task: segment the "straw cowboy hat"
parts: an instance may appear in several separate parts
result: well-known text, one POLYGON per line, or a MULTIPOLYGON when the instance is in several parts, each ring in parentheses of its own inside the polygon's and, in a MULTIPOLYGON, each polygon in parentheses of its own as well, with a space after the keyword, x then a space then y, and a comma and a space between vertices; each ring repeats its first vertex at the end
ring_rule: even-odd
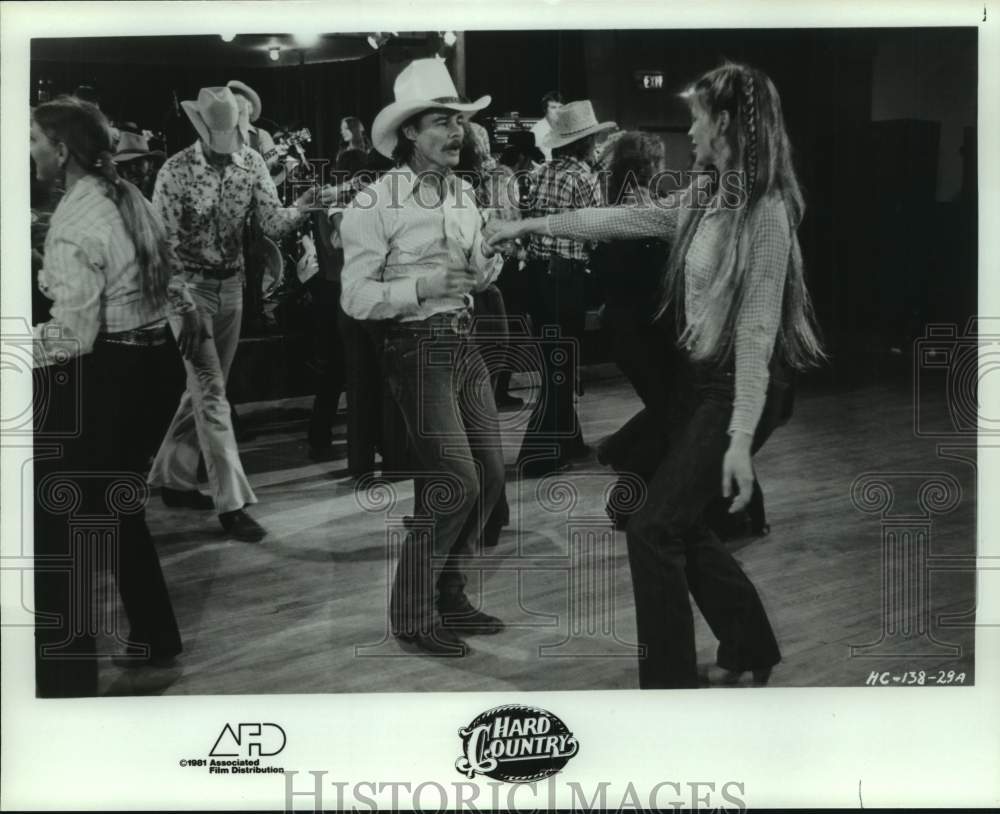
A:
POLYGON ((612 121, 598 123, 590 100, 582 100, 566 103, 558 110, 556 120, 550 132, 543 138, 541 146, 551 149, 562 147, 593 134, 617 127, 616 123, 612 121))
POLYGON ((146 157, 165 158, 164 152, 159 150, 150 150, 146 136, 131 131, 123 127, 119 132, 119 137, 113 159, 116 164, 146 157))
POLYGON ((403 122, 420 111, 436 108, 443 108, 457 112, 476 112, 490 105, 491 97, 486 94, 470 104, 461 102, 451 77, 444 62, 437 58, 413 60, 397 77, 394 84, 394 101, 381 110, 374 120, 372 128, 372 141, 376 151, 390 158, 397 142, 397 130, 403 122))
POLYGON ((260 116, 262 112, 262 105, 260 97, 254 90, 244 83, 237 80, 232 80, 227 83, 227 87, 235 93, 244 97, 250 102, 250 107, 249 118, 250 122, 255 122, 260 116))
POLYGON ((213 152, 226 154, 236 152, 242 147, 243 139, 239 129, 239 108, 235 97, 228 87, 201 88, 197 101, 182 101, 181 105, 201 139, 206 142, 213 152))

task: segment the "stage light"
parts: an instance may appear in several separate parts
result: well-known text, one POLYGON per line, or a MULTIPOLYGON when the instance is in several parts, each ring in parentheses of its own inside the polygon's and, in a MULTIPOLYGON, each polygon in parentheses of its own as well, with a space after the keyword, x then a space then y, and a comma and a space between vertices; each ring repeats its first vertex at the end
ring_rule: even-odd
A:
POLYGON ((457 41, 457 36, 454 31, 448 31, 443 34, 443 41, 448 47, 454 46, 457 41))
POLYGON ((223 42, 232 42, 237 34, 233 33, 224 33, 219 35, 223 42))
POLYGON ((272 47, 268 49, 269 56, 272 61, 278 61, 280 58, 280 47, 272 47))
POLYGON ((304 48, 309 48, 318 44, 320 39, 320 34, 313 31, 302 31, 298 32, 292 32, 292 35, 298 45, 304 48))

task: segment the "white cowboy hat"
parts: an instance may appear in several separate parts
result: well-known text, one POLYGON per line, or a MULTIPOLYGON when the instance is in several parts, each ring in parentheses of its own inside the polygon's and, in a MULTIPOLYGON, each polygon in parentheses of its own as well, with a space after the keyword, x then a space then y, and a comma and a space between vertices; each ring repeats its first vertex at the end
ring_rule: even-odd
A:
POLYGON ((572 143, 595 133, 618 127, 614 121, 598 122, 590 99, 566 103, 557 111, 555 123, 548 134, 542 139, 541 146, 550 149, 555 149, 572 143))
POLYGON ((201 88, 197 101, 182 101, 181 105, 191 121, 201 139, 206 142, 212 151, 218 153, 229 154, 237 151, 242 147, 243 139, 239 129, 239 108, 235 97, 230 89, 226 87, 201 88))
POLYGON ((381 110, 374 120, 372 128, 372 142, 376 150, 390 159, 397 142, 397 131, 400 125, 414 114, 426 109, 443 108, 458 112, 472 112, 482 110, 490 104, 492 98, 486 94, 470 104, 461 102, 451 77, 444 62, 437 58, 413 60, 397 77, 394 84, 394 101, 381 110))
POLYGON ((249 101, 251 106, 249 116, 250 122, 255 122, 260 116, 262 112, 262 105, 260 97, 255 91, 243 82, 236 80, 232 80, 227 83, 227 87, 231 89, 236 94, 242 95, 249 101))

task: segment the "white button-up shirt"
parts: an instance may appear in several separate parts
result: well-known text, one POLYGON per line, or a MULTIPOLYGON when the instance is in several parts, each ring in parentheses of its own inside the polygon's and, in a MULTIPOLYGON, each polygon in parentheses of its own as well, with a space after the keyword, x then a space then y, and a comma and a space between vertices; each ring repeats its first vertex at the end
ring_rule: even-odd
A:
POLYGON ((482 217, 475 203, 474 191, 469 183, 453 175, 447 177, 443 200, 436 202, 437 192, 417 183, 417 175, 407 166, 387 173, 375 183, 361 190, 344 213, 340 229, 344 250, 341 304, 348 315, 360 320, 379 320, 420 321, 437 314, 456 311, 469 307, 471 298, 428 298, 419 303, 417 296, 417 280, 443 268, 461 268, 475 276, 475 290, 482 290, 498 276, 503 261, 499 254, 487 259, 483 254, 482 217))

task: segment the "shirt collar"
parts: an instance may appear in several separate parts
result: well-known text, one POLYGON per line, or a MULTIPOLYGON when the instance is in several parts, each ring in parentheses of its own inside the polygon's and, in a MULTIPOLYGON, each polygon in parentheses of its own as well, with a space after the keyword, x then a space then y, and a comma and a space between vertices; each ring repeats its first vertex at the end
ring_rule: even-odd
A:
MULTIPOLYGON (((238 168, 244 170, 249 170, 250 166, 247 155, 248 146, 244 145, 238 150, 231 154, 231 163, 238 168)), ((206 168, 210 168, 211 166, 204 154, 201 140, 199 139, 194 146, 195 161, 206 168)))
MULTIPOLYGON (((388 172, 394 176, 397 191, 401 202, 408 200, 412 196, 417 184, 417 175, 409 165, 404 165, 388 172)), ((473 187, 469 182, 450 172, 445 178, 448 190, 454 197, 458 197, 459 188, 467 192, 473 187)))

